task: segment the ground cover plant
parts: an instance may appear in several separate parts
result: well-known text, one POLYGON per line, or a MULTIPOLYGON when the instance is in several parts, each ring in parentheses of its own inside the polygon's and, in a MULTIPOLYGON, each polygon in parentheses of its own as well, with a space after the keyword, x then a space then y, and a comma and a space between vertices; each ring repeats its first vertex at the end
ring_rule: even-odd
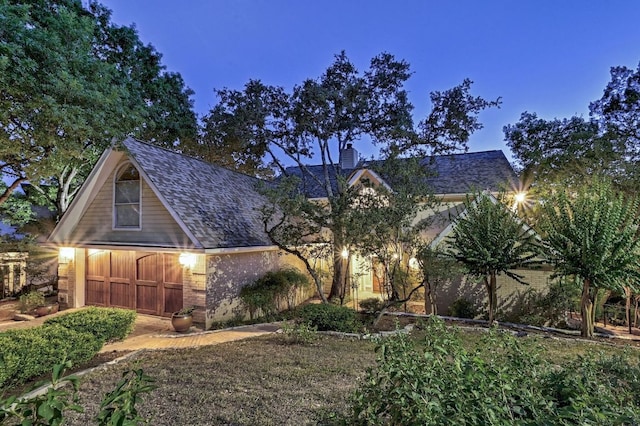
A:
MULTIPOLYGON (((88 376, 80 386, 79 401, 86 413, 69 413, 67 425, 88 425, 99 410, 100 397, 115 386, 123 371, 138 367, 155 380, 156 389, 145 397, 138 407, 139 415, 155 425, 198 424, 271 425, 340 424, 353 424, 352 397, 358 388, 360 393, 371 378, 366 378, 367 369, 376 366, 375 342, 320 335, 313 341, 295 345, 287 335, 271 335, 242 341, 194 349, 147 352, 141 357, 88 376)), ((510 356, 524 364, 515 371, 523 372, 526 366, 535 365, 534 355, 544 364, 557 368, 563 366, 564 376, 560 374, 550 382, 558 385, 548 391, 557 398, 574 399, 582 409, 601 396, 606 405, 630 396, 629 386, 636 386, 629 375, 626 381, 620 381, 618 390, 596 394, 583 393, 581 389, 591 390, 594 385, 607 387, 618 377, 626 366, 621 360, 626 359, 631 367, 636 366, 632 358, 637 356, 636 348, 627 349, 606 343, 573 339, 544 338, 531 334, 514 342, 505 336, 496 337, 501 344, 487 349, 486 332, 461 330, 458 337, 463 350, 473 355, 483 347, 487 358, 496 357, 496 362, 486 359, 479 364, 488 375, 484 387, 497 377, 513 387, 520 386, 504 363, 497 362, 510 356), (569 373, 591 366, 607 371, 606 380, 601 380, 594 369, 583 377, 569 373), (601 351, 607 352, 606 361, 584 356, 601 351), (579 389, 577 393, 561 395, 562 390, 579 389), (509 348, 517 344, 520 350, 512 354, 509 348)), ((532 388, 520 395, 510 390, 511 397, 523 401, 533 401, 540 412, 545 408, 544 401, 535 399, 540 389, 532 388)), ((434 332, 416 327, 411 339, 420 348, 424 348, 426 336, 434 332)), ((565 424, 577 424, 571 420, 571 405, 565 405, 565 424)), ((433 342, 431 347, 440 347, 441 343, 433 342)), ((472 385, 462 383, 470 390, 472 385)), ((444 335, 452 334, 448 328, 444 335)), ((634 402, 625 400, 628 406, 634 402)))

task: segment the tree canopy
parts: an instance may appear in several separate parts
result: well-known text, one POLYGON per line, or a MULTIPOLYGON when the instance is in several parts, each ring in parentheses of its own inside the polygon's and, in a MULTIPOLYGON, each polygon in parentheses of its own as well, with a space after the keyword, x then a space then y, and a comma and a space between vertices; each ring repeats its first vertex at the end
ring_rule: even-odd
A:
POLYGON ((75 193, 102 151, 114 141, 130 134, 172 148, 180 144, 185 149, 196 140, 197 124, 190 97, 192 93, 185 85, 179 74, 166 72, 161 62, 161 55, 150 45, 143 45, 134 27, 121 27, 111 23, 111 11, 93 1, 85 8, 79 0, 37 0, 27 3, 15 0, 6 0, 0 3, 0 172, 12 180, 0 196, 0 205, 22 183, 28 181, 61 215, 68 206, 75 193))
MULTIPOLYGON (((379 147, 385 158, 404 156, 411 154, 446 153, 465 149, 470 133, 482 127, 476 115, 485 108, 499 105, 499 100, 489 101, 470 95, 471 82, 467 80, 453 89, 430 94, 433 107, 429 115, 414 125, 412 110, 404 84, 411 74, 408 64, 385 52, 372 58, 367 69, 360 72, 342 51, 318 79, 307 79, 289 91, 281 87, 268 86, 259 81, 249 81, 242 90, 221 89, 218 93, 219 101, 204 119, 204 133, 200 148, 202 156, 247 173, 264 176, 279 175, 278 185, 269 188, 269 196, 274 202, 273 208, 265 209, 265 223, 274 243, 287 250, 313 237, 317 243, 324 242, 331 252, 333 279, 331 297, 339 294, 343 271, 342 250, 351 243, 347 219, 356 193, 347 184, 347 175, 340 162, 340 153, 349 146, 357 148, 370 141, 379 147), (307 189, 316 188, 315 201, 308 200, 307 189), (311 169, 312 162, 319 166, 311 169)), ((309 257, 298 250, 294 253, 302 258, 309 257)))
POLYGON ((581 307, 583 336, 592 336, 594 323, 594 303, 598 289, 609 289, 624 293, 624 287, 630 287, 638 291, 637 281, 640 277, 640 246, 638 214, 639 203, 635 200, 615 191, 609 181, 598 180, 588 185, 581 186, 578 190, 565 188, 544 201, 541 228, 546 237, 545 244, 548 259, 555 265, 555 274, 559 276, 576 276, 582 280, 582 292, 581 307))
POLYGON ((473 197, 468 197, 464 204, 464 208, 454 220, 454 226, 449 242, 448 254, 464 265, 469 274, 481 278, 486 288, 489 302, 489 323, 494 321, 497 305, 497 275, 503 274, 521 283, 523 277, 513 271, 515 268, 539 262, 540 246, 535 233, 528 227, 502 202, 485 193, 480 193, 473 197))

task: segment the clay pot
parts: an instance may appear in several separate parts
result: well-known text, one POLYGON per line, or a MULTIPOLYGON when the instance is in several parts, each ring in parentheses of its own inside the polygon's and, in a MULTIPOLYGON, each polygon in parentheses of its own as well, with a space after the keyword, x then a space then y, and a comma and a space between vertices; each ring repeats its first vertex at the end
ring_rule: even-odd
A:
POLYGON ((191 327, 193 322, 193 314, 182 314, 174 313, 171 318, 171 322, 173 327, 176 332, 184 332, 188 331, 191 327))

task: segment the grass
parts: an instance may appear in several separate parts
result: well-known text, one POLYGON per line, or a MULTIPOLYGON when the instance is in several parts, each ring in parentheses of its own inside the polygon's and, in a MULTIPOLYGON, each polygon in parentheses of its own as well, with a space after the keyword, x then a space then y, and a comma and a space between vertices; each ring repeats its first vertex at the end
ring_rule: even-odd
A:
MULTIPOLYGON (((327 424, 330 418, 348 413, 350 395, 369 367, 375 364, 374 343, 367 341, 359 341, 323 336, 314 345, 290 345, 279 335, 271 335, 242 341, 194 349, 148 352, 141 354, 136 361, 129 361, 89 375, 83 381, 80 392, 81 404, 87 409, 85 414, 70 413, 67 425, 90 425, 103 395, 112 388, 126 369, 139 367, 156 380, 157 389, 150 394, 143 395, 143 402, 139 405, 140 413, 154 425, 288 425, 327 424)), ((530 335, 522 339, 525 344, 541 344, 545 349, 545 358, 559 365, 564 359, 596 350, 623 351, 624 347, 575 339, 553 339, 530 335)), ((464 339, 467 344, 474 345, 483 333, 471 330, 464 339)))

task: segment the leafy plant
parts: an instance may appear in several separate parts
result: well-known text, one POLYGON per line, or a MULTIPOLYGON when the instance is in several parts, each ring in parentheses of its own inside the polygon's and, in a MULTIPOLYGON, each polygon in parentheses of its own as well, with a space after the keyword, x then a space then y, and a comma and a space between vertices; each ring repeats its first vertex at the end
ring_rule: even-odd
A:
POLYGON ((459 298, 454 301, 448 308, 448 315, 459 318, 467 318, 471 319, 475 318, 478 314, 477 310, 475 306, 472 302, 465 298, 459 298))
POLYGON ((45 394, 26 399, 12 396, 6 399, 0 398, 0 424, 6 424, 7 420, 16 419, 22 425, 47 425, 56 426, 64 424, 64 410, 72 410, 78 412, 83 412, 83 408, 76 403, 76 398, 79 385, 79 378, 74 375, 63 377, 64 370, 73 364, 69 361, 54 365, 49 388, 45 394), (64 388, 65 384, 69 384, 73 387, 71 393, 64 388))
POLYGON ((295 323, 285 322, 282 326, 282 330, 286 338, 287 342, 291 343, 300 344, 310 344, 314 342, 318 339, 317 328, 306 323, 295 323))
POLYGON ((596 424, 601 425, 635 424, 640 416, 640 368, 635 360, 628 356, 611 357, 603 354, 576 358, 561 367, 538 356, 542 348, 495 329, 490 330, 474 349, 467 349, 458 330, 448 327, 440 320, 432 316, 427 322, 425 337, 421 341, 402 334, 382 341, 377 349, 377 366, 369 370, 365 378, 352 397, 352 416, 347 423, 372 425, 401 424, 439 425, 443 424, 472 425, 596 424))
POLYGON ((298 290, 307 287, 309 283, 308 277, 296 269, 290 268, 277 271, 270 271, 252 284, 242 288, 239 295, 245 308, 249 313, 251 319, 256 318, 260 312, 263 315, 273 315, 277 313, 282 302, 286 302, 288 310, 293 308, 298 290))
POLYGON ((136 404, 141 402, 140 394, 150 392, 157 387, 153 385, 154 379, 144 373, 142 369, 135 369, 123 373, 122 378, 117 384, 115 389, 107 394, 101 402, 99 414, 95 417, 100 426, 136 426, 145 419, 138 415, 136 404))
POLYGON ((196 308, 195 306, 188 306, 190 307, 185 307, 174 313, 174 315, 181 316, 191 315, 196 308))
POLYGON ((384 302, 381 299, 374 297, 370 298, 367 298, 360 301, 359 305, 362 311, 369 313, 377 313, 381 311, 384 306, 384 302))
POLYGON ((6 386, 24 382, 33 377, 46 373, 63 360, 76 364, 88 361, 96 355, 102 346, 102 342, 96 339, 93 334, 74 331, 58 325, 25 329, 11 330, 0 333, 0 359, 4 367, 0 370, 0 386, 6 386))
POLYGON ((34 310, 36 307, 45 305, 45 297, 41 292, 37 291, 31 291, 31 292, 21 295, 19 299, 19 309, 21 313, 28 313, 34 310))
POLYGON ((321 331, 356 332, 360 327, 355 311, 347 307, 338 305, 321 303, 323 304, 310 304, 300 307, 296 312, 297 322, 304 323, 321 331))
POLYGON ((132 310, 113 308, 88 307, 79 311, 70 313, 46 320, 44 324, 46 326, 57 324, 75 331, 93 334, 99 340, 103 343, 115 340, 121 340, 131 333, 133 329, 137 313, 132 310))

